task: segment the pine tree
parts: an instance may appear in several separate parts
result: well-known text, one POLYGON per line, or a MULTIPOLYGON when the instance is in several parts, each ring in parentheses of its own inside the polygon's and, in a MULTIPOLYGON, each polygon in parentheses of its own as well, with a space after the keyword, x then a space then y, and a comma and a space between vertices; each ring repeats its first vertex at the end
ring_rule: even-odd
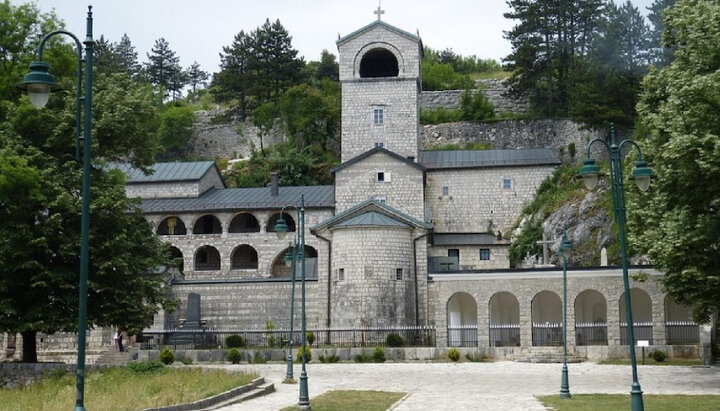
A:
POLYGON ((648 18, 653 27, 651 31, 650 44, 653 54, 653 62, 656 66, 663 67, 669 65, 672 61, 674 52, 677 46, 666 46, 663 41, 663 32, 665 28, 662 17, 663 11, 675 4, 678 0, 655 0, 648 8, 649 11, 648 18))
POLYGON ((157 39, 151 51, 147 56, 149 61, 145 64, 145 69, 150 82, 154 85, 161 88, 164 97, 167 97, 168 92, 176 92, 182 88, 180 85, 183 79, 182 74, 182 69, 179 64, 179 57, 176 56, 175 52, 170 49, 169 44, 164 38, 157 39))
POLYGON ((137 59, 137 53, 126 32, 122 37, 119 43, 115 44, 115 52, 118 56, 120 69, 132 78, 137 79, 140 73, 141 69, 137 59))
POLYGON ((187 69, 185 73, 187 78, 187 84, 191 86, 193 94, 195 93, 198 85, 204 85, 206 81, 209 77, 208 73, 200 69, 200 65, 195 60, 192 65, 187 69))

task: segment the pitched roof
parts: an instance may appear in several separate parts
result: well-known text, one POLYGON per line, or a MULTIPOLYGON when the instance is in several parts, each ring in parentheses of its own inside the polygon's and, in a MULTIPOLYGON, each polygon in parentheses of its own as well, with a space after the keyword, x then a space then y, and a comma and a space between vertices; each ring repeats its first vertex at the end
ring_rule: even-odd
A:
POLYGON ((548 165, 558 165, 561 163, 556 151, 551 149, 514 149, 504 150, 499 149, 495 150, 448 150, 420 151, 419 156, 419 162, 429 170, 438 169, 474 168, 513 166, 548 165))
MULTIPOLYGON (((366 222, 375 217, 370 216, 356 219, 355 218, 367 213, 368 211, 375 212, 396 221, 404 224, 409 227, 417 227, 427 229, 432 229, 432 225, 422 221, 386 204, 373 199, 370 199, 357 204, 338 214, 310 228, 312 232, 322 229, 338 226, 346 221, 352 220, 356 221, 351 226, 366 225, 358 223, 365 221, 366 222)), ((389 220, 383 220, 387 226, 389 220)), ((380 221, 378 216, 375 221, 380 221)))
POLYGON ((302 194, 305 196, 305 208, 334 208, 334 186, 280 186, 278 190, 278 196, 271 196, 271 187, 220 189, 211 189, 198 197, 188 198, 169 198, 143 199, 139 207, 146 213, 169 213, 232 210, 272 209, 278 209, 289 204, 299 206, 302 194))
POLYGON ((397 227, 408 227, 411 225, 407 223, 386 215, 373 211, 367 211, 367 212, 354 216, 335 225, 335 227, 347 227, 368 226, 397 227))
POLYGON ((375 147, 331 169, 331 173, 335 173, 341 170, 359 162, 377 153, 383 153, 397 160, 420 170, 425 170, 425 167, 421 164, 402 156, 387 149, 383 147, 375 147))
POLYGON ((507 240, 498 240, 495 235, 488 233, 433 233, 432 240, 433 245, 440 246, 463 245, 507 245, 511 242, 507 240))
POLYGON ((156 163, 149 167, 154 172, 147 176, 140 170, 126 163, 114 163, 110 165, 110 168, 118 169, 127 175, 127 184, 140 183, 169 182, 174 181, 193 181, 201 179, 215 164, 213 161, 199 161, 197 162, 182 162, 156 163))
POLYGON ((406 37, 417 42, 421 42, 421 40, 418 36, 398 28, 385 22, 380 20, 377 20, 349 34, 338 39, 336 43, 338 47, 342 44, 377 26, 380 26, 406 37))

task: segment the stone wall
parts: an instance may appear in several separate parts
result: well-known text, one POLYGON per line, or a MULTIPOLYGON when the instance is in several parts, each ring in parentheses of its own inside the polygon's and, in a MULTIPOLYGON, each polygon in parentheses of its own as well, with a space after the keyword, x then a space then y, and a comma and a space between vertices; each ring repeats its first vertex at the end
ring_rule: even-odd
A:
POLYGON ((429 257, 448 257, 448 249, 458 249, 459 253, 459 270, 475 270, 490 269, 509 268, 509 255, 508 257, 509 247, 506 245, 475 245, 471 246, 465 245, 456 246, 453 245, 449 246, 435 246, 431 247, 428 253, 429 257), (490 252, 490 260, 480 260, 480 249, 488 249, 490 252))
POLYGON ((168 181, 154 182, 132 183, 126 184, 125 189, 127 197, 154 198, 178 198, 197 197, 211 188, 223 188, 224 184, 220 175, 216 172, 213 166, 198 180, 194 181, 168 181))
MULTIPOLYGON (((489 102, 493 104, 496 114, 504 113, 521 114, 527 113, 530 109, 529 102, 525 99, 513 98, 506 95, 508 89, 503 80, 495 79, 490 79, 486 80, 478 80, 476 83, 482 90, 489 102)), ((439 108, 454 109, 458 108, 460 103, 460 97, 464 91, 462 90, 446 90, 442 91, 423 91, 420 97, 420 109, 434 110, 439 108)))

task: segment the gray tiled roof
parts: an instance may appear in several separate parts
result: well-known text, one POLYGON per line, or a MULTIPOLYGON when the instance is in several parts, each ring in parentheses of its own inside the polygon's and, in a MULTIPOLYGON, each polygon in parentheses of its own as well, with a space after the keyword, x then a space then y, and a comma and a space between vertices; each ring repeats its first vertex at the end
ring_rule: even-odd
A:
POLYGON ((126 163, 113 163, 110 168, 115 168, 123 172, 128 176, 127 181, 128 184, 137 183, 164 182, 175 181, 188 181, 199 180, 214 165, 214 161, 202 161, 198 162, 187 162, 155 163, 150 168, 155 171, 151 175, 146 175, 140 170, 126 163))
POLYGON ((409 227, 410 225, 394 218, 374 211, 368 211, 339 223, 334 227, 346 227, 369 226, 398 227, 409 227))
POLYGON ((415 41, 420 42, 420 38, 418 36, 398 28, 385 22, 380 20, 377 20, 337 40, 336 43, 338 46, 343 43, 376 26, 382 26, 390 30, 407 37, 415 41))
POLYGON ((278 195, 273 197, 270 193, 271 187, 250 188, 212 189, 198 197, 188 198, 169 198, 147 199, 142 200, 140 207, 145 213, 170 213, 208 211, 230 210, 279 209, 287 205, 300 206, 301 195, 305 195, 305 208, 334 208, 334 186, 290 186, 284 187, 280 186, 278 190, 278 195))
POLYGON ((429 170, 435 169, 466 168, 541 165, 560 165, 560 160, 556 151, 549 149, 511 149, 509 150, 452 150, 420 151, 419 156, 419 162, 429 170))
POLYGON ((389 206, 385 203, 372 199, 368 199, 353 206, 314 226, 310 227, 311 231, 322 229, 329 227, 335 226, 346 220, 354 218, 356 214, 359 215, 366 209, 376 211, 382 214, 385 213, 389 216, 399 221, 406 223, 411 226, 415 226, 427 229, 432 229, 432 225, 428 223, 419 220, 399 210, 389 206))
POLYGON ((467 245, 483 245, 504 244, 509 242, 506 240, 497 240, 495 235, 487 233, 433 233, 432 240, 433 245, 438 246, 467 245))
POLYGON ((412 167, 416 168, 420 170, 424 170, 426 168, 416 162, 400 155, 385 148, 381 147, 375 147, 353 158, 348 160, 341 164, 332 168, 330 173, 335 173, 350 166, 359 162, 377 153, 383 153, 395 159, 412 167))

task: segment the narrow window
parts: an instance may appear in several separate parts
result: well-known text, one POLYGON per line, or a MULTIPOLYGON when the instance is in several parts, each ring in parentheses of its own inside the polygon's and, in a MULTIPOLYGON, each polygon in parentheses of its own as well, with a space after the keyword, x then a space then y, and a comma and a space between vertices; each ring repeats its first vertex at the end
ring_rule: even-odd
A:
POLYGON ((374 196, 373 199, 374 200, 381 203, 385 204, 386 202, 386 197, 380 196, 374 196))
POLYGON ((443 186, 442 190, 443 196, 449 196, 449 186, 443 186))
POLYGON ((384 148, 384 143, 382 142, 375 142, 375 148, 384 148))
POLYGON ((396 280, 402 280, 403 278, 403 269, 401 268, 397 268, 396 271, 396 280))
POLYGON ((480 260, 490 260, 490 250, 488 249, 480 249, 480 260))
POLYGON ((383 125, 384 123, 384 108, 373 108, 373 121, 374 125, 383 125))
POLYGON ((339 270, 338 268, 338 281, 344 281, 345 279, 344 268, 340 268, 339 270))
POLYGON ((378 172, 377 175, 377 181, 380 182, 385 182, 385 173, 383 172, 378 172))
POLYGON ((448 249, 448 257, 458 257, 459 259, 459 249, 448 249))
POLYGON ((503 179, 503 181, 502 185, 503 189, 512 189, 512 180, 510 179, 503 179))

